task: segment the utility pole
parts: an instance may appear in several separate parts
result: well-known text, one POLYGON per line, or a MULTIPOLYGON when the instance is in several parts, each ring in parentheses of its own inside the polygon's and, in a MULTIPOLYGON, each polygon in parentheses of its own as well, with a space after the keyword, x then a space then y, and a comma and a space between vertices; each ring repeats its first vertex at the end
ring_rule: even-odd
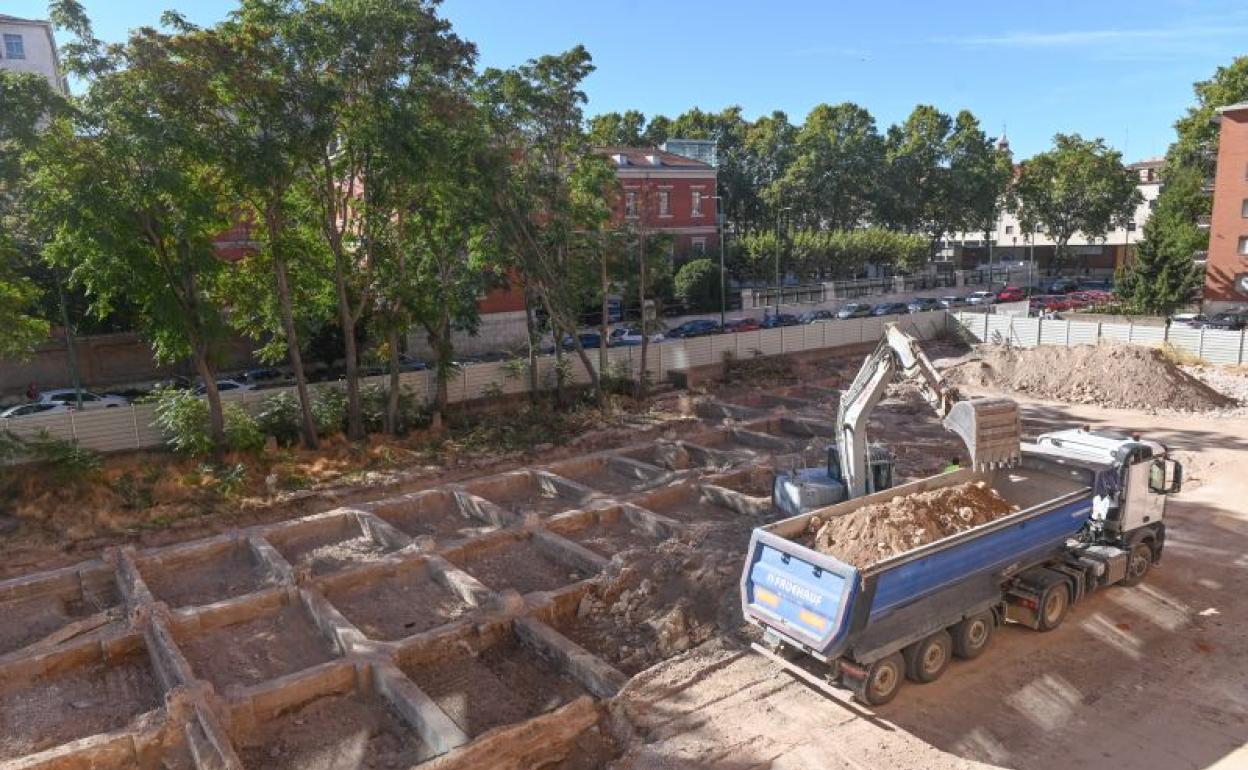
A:
POLYGON ((54 279, 56 284, 67 350, 67 360, 76 398, 76 407, 78 411, 82 411, 82 392, 79 375, 73 330, 71 326, 61 276, 59 270, 54 269, 54 279))
POLYGON ((708 196, 716 202, 716 216, 719 233, 719 254, 721 322, 720 326, 722 330, 726 321, 726 283, 725 260, 726 214, 723 203, 724 199, 721 195, 708 196))

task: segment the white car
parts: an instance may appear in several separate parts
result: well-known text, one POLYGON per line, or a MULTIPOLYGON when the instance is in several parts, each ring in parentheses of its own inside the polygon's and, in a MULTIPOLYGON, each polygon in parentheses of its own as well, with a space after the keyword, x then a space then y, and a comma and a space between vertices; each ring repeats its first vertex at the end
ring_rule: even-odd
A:
MULTIPOLYGON (((233 379, 220 379, 215 382, 219 393, 238 392, 253 390, 256 388, 252 385, 243 383, 233 379)), ((193 394, 197 396, 205 395, 206 391, 206 387, 203 383, 193 389, 193 394)))
MULTIPOLYGON (((611 331, 609 338, 609 346, 640 346, 643 340, 640 331, 635 327, 617 327, 611 331)), ((649 341, 651 343, 658 343, 663 342, 666 338, 663 333, 659 332, 651 335, 649 341)))
POLYGON ((95 409, 120 407, 129 405, 129 401, 122 396, 111 394, 102 395, 84 390, 77 393, 72 387, 45 391, 39 394, 37 403, 61 405, 71 409, 78 409, 79 394, 81 398, 81 409, 85 411, 95 409))
POLYGON ((989 291, 977 291, 969 294, 966 299, 967 303, 973 305, 979 305, 994 304, 996 296, 995 292, 989 291))
POLYGON ((71 411, 69 407, 63 404, 38 402, 32 402, 7 408, 0 412, 0 419, 8 419, 38 415, 63 413, 71 411))

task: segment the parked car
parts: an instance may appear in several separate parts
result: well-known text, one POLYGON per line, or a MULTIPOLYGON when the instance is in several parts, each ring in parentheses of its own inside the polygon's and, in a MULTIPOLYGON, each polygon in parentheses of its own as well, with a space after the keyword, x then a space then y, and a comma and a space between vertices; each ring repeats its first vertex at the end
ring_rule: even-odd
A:
POLYGON ((674 328, 667 333, 667 337, 674 338, 688 338, 704 336, 720 333, 722 333, 718 323, 711 320, 699 319, 687 321, 674 328))
POLYGON ((995 292, 989 291, 976 291, 967 295, 966 300, 967 304, 972 305, 979 305, 994 304, 996 296, 995 292))
POLYGON ((865 303, 848 303, 840 308, 836 313, 836 319, 846 319, 867 317, 871 315, 872 309, 872 305, 865 303))
POLYGON ((755 331, 761 328, 761 324, 757 319, 749 317, 744 318, 730 319, 724 322, 724 333, 730 333, 755 331))
POLYGON ((11 419, 35 415, 64 413, 72 410, 63 404, 40 402, 32 402, 10 407, 0 412, 0 419, 11 419))
POLYGON ((915 313, 942 309, 940 301, 935 298, 925 297, 912 299, 907 305, 908 312, 915 313))
MULTIPOLYGON (((634 325, 618 326, 611 330, 608 337, 608 346, 640 346, 643 340, 642 335, 638 327, 634 325)), ((658 330, 650 334, 649 342, 654 343, 662 342, 666 338, 665 328, 661 326, 655 327, 652 322, 652 328, 657 328, 658 330)))
POLYGON ((802 314, 799 318, 800 323, 805 324, 809 324, 822 321, 829 321, 835 319, 835 312, 828 310, 812 310, 802 314))
POLYGON ((1172 326, 1192 328, 1199 328, 1202 323, 1207 319, 1203 314, 1183 313, 1185 314, 1177 314, 1170 316, 1170 321, 1172 326))
POLYGON ((254 388, 275 387, 285 382, 288 378, 280 369, 268 367, 245 370, 233 379, 238 382, 253 386, 254 388))
POLYGON ((909 308, 907 303, 899 302, 877 303, 872 309, 871 316, 901 315, 909 313, 909 308))
POLYGON ((783 327, 801 325, 801 320, 798 316, 791 314, 781 313, 768 316, 761 324, 761 328, 770 329, 783 327))
POLYGON ((400 371, 424 371, 428 369, 427 363, 421 360, 415 358, 407 354, 400 354, 398 357, 400 371))
MULTIPOLYGON (((83 389, 81 393, 82 410, 119 407, 129 405, 129 401, 124 397, 113 394, 100 395, 83 389)), ((78 397, 75 390, 71 388, 47 390, 39 394, 37 402, 63 405, 73 409, 77 408, 78 397)))
POLYGON ((952 295, 939 298, 939 304, 943 307, 949 309, 966 306, 967 300, 965 297, 952 295))
MULTIPOLYGON (((579 339, 581 347, 585 349, 598 349, 601 345, 601 334, 593 332, 583 332, 576 335, 579 339)), ((574 338, 570 335, 565 335, 562 340, 562 347, 566 350, 573 350, 577 347, 574 338)))
MULTIPOLYGON (((217 379, 216 386, 219 393, 238 392, 253 390, 256 389, 251 385, 246 384, 234 379, 217 379)), ((201 396, 206 394, 206 385, 200 384, 194 388, 192 392, 194 395, 201 396)))
POLYGON ((1044 292, 1050 294, 1063 294, 1072 292, 1078 290, 1079 284, 1075 279, 1067 277, 1059 277, 1045 284, 1043 288, 1044 292))
POLYGON ((1229 312, 1216 313, 1200 323, 1200 328, 1231 331, 1239 331, 1248 327, 1248 311, 1238 312, 1233 311, 1229 312))
POLYGON ((996 302, 1015 302, 1027 300, 1027 293, 1023 288, 1012 286, 1006 286, 997 292, 996 297, 996 302))

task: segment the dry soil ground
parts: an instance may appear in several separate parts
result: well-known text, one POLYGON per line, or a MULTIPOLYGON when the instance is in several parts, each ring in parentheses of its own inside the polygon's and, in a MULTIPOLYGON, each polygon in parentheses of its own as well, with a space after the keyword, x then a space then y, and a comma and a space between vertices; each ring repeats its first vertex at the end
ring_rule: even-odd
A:
POLYGON ((1147 770, 1248 767, 1248 542, 1248 422, 1241 418, 1153 415, 1090 406, 1023 400, 1025 430, 1030 434, 1080 424, 1140 433, 1168 444, 1186 465, 1185 485, 1168 510, 1169 527, 1164 561, 1139 587, 1107 589, 1077 606, 1063 626, 1047 635, 1009 626, 1000 630, 990 649, 975 662, 956 662, 938 683, 906 685, 895 701, 873 715, 821 695, 739 646, 705 647, 651 669, 632 681, 615 706, 637 732, 635 745, 615 768, 817 769, 1006 767, 1018 770, 1119 767, 1147 770))

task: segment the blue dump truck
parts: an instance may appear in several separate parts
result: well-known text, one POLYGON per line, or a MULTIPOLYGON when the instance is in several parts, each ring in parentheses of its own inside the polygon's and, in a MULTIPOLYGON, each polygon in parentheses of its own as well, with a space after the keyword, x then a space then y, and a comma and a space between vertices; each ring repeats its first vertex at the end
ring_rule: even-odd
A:
POLYGON ((1034 444, 1021 444, 1021 458, 1009 467, 986 470, 956 470, 780 520, 754 530, 740 585, 743 616, 764 630, 763 641, 754 648, 788 670, 829 692, 852 691, 855 700, 874 707, 891 701, 905 679, 925 684, 942 676, 952 657, 973 659, 985 649, 998 625, 1013 621, 1043 632, 1058 627, 1074 603, 1104 586, 1137 584, 1161 558, 1165 540, 1166 497, 1180 489, 1182 468, 1158 442, 1073 428, 1040 436, 1034 444), (862 567, 852 566, 807 546, 811 516, 827 521, 874 503, 887 503, 895 497, 970 481, 984 481, 1019 510, 976 527, 862 567))

